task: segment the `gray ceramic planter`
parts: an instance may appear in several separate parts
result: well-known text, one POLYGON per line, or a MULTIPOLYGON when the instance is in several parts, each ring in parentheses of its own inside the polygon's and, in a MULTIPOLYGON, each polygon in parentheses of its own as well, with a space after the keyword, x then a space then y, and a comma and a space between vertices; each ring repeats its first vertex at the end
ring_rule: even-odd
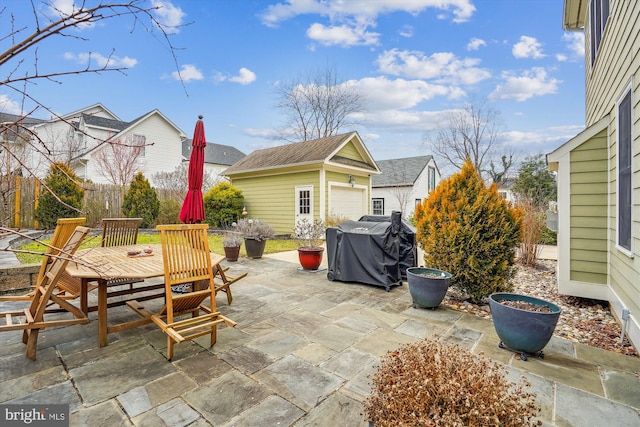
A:
POLYGON ((407 269, 407 280, 410 294, 412 298, 414 308, 421 307, 430 308, 434 308, 440 305, 446 294, 451 277, 450 273, 436 269, 420 267, 411 267, 407 269))

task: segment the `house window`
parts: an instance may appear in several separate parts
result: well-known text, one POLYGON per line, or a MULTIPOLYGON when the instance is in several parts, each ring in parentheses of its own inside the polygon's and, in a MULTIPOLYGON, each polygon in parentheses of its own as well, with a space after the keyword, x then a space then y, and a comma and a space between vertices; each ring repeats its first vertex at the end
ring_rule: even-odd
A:
POLYGON ((429 192, 435 189, 436 184, 435 181, 436 180, 435 173, 435 168, 433 167, 428 167, 428 188, 429 192))
POLYGON ((311 213, 311 190, 299 190, 298 195, 298 199, 299 203, 298 208, 298 214, 306 215, 311 213))
POLYGON ((595 62, 596 57, 609 14, 609 0, 590 0, 590 27, 591 65, 595 62))
POLYGON ((373 199, 372 200, 372 214, 375 215, 384 215, 384 199, 382 198, 375 198, 373 199))
POLYGON ((618 159, 618 177, 617 175, 618 189, 617 201, 618 207, 618 246, 630 252, 631 248, 632 199, 631 201, 632 187, 632 136, 631 131, 632 127, 631 118, 632 107, 631 104, 631 91, 629 86, 624 96, 620 100, 618 105, 617 142, 618 151, 617 155, 618 159))
POLYGON ((501 194, 502 199, 506 200, 507 198, 507 192, 505 191, 499 191, 500 196, 501 194))
POLYGON ((134 134, 132 140, 133 138, 133 145, 137 147, 141 147, 140 154, 141 158, 145 156, 146 141, 146 137, 143 135, 134 134))

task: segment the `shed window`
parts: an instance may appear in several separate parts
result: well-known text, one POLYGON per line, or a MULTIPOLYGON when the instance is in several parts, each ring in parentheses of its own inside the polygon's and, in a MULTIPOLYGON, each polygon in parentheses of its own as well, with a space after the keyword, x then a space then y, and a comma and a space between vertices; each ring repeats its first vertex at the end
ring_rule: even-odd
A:
POLYGON ((300 190, 298 194, 299 205, 298 210, 298 214, 311 214, 311 190, 300 190))
POLYGON ((618 245, 627 251, 631 251, 631 236, 632 206, 631 196, 632 192, 632 156, 631 113, 631 91, 629 89, 620 101, 618 105, 618 179, 618 245))

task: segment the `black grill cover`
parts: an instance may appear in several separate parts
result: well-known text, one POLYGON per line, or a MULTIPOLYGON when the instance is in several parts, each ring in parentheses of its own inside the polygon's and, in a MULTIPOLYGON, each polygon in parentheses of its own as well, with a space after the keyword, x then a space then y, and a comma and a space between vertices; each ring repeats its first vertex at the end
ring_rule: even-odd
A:
POLYGON ((382 222, 378 221, 345 221, 337 227, 328 228, 326 232, 326 239, 328 263, 328 271, 327 278, 332 281, 356 282, 386 287, 387 291, 393 286, 402 284, 402 279, 399 262, 400 254, 400 242, 401 216, 399 212, 394 212, 391 217, 391 221, 382 222))
MULTIPOLYGON (((406 272, 407 268, 418 266, 418 259, 416 241, 416 229, 410 222, 403 218, 402 217, 399 236, 400 242, 400 261, 399 259, 401 273, 403 278, 406 278, 406 272)), ((391 216, 367 215, 360 218, 359 221, 378 222, 387 222, 391 221, 391 216)))

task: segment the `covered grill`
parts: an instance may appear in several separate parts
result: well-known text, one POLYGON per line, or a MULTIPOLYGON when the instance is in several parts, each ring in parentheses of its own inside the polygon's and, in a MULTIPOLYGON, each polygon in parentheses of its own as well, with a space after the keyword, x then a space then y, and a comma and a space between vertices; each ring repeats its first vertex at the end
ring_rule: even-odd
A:
POLYGON ((400 265, 400 234, 402 227, 401 212, 393 212, 388 221, 345 221, 337 227, 327 228, 326 239, 328 266, 327 278, 332 281, 355 282, 385 287, 388 292, 392 286, 402 285, 402 277, 400 265))

